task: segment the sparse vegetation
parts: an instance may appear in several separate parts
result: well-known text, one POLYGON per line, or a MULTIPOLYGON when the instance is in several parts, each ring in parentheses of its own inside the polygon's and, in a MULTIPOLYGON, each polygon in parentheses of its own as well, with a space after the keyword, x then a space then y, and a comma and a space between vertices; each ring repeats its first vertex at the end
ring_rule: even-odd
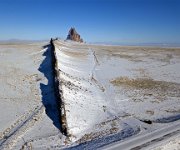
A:
MULTIPOLYGON (((151 103, 161 103, 162 101, 171 99, 171 97, 179 97, 180 95, 180 84, 178 83, 169 82, 165 81, 160 81, 154 80, 150 78, 135 78, 137 79, 131 78, 133 79, 126 77, 120 77, 110 81, 115 87, 120 87, 124 88, 125 92, 125 93, 132 101, 137 102, 142 102, 150 100, 151 103)), ((146 112, 149 113, 151 112, 146 112)))
POLYGON ((140 89, 153 89, 155 88, 163 90, 164 88, 164 90, 169 88, 169 87, 174 85, 174 86, 178 84, 170 82, 162 81, 157 81, 150 78, 143 78, 131 79, 127 77, 120 77, 118 78, 117 78, 111 81, 112 84, 116 86, 125 86, 132 87, 140 89))

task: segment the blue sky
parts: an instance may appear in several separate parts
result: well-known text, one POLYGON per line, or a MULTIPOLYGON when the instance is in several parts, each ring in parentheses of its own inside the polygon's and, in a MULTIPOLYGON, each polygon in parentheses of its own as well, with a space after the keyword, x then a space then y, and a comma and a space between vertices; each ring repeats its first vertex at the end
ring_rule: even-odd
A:
POLYGON ((75 27, 85 41, 90 42, 104 42, 127 43, 180 43, 180 0, 0 0, 0 40, 16 39, 37 40, 49 39, 52 37, 57 37, 66 38, 68 31, 70 27, 75 27))

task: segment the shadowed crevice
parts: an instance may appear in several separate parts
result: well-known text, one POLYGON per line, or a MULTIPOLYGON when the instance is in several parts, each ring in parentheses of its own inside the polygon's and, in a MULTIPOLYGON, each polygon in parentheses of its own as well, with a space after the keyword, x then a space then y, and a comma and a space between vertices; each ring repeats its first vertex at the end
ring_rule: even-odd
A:
MULTIPOLYGON (((51 54, 52 58, 53 74, 54 88, 56 99, 57 103, 58 101, 59 115, 60 113, 59 117, 61 118, 59 118, 61 126, 61 131, 65 136, 69 136, 67 129, 66 113, 65 108, 64 102, 61 100, 63 99, 62 96, 62 90, 59 88, 61 87, 59 79, 60 75, 59 73, 58 64, 57 62, 55 48, 54 41, 52 38, 50 42, 51 46, 51 54)), ((55 40, 57 40, 56 38, 55 40)))
POLYGON ((167 117, 159 118, 155 120, 141 119, 137 119, 143 122, 148 124, 157 123, 168 123, 173 122, 179 120, 180 120, 180 114, 176 114, 178 115, 175 115, 167 117))
POLYGON ((60 116, 60 112, 59 109, 60 109, 58 100, 57 99, 55 93, 54 75, 52 60, 52 49, 51 45, 46 45, 42 47, 47 49, 46 50, 43 54, 44 57, 45 55, 45 58, 40 65, 39 69, 38 70, 43 73, 47 80, 47 84, 41 83, 40 84, 41 93, 42 97, 42 102, 45 107, 45 110, 48 117, 53 121, 53 125, 60 130, 61 130, 60 116))

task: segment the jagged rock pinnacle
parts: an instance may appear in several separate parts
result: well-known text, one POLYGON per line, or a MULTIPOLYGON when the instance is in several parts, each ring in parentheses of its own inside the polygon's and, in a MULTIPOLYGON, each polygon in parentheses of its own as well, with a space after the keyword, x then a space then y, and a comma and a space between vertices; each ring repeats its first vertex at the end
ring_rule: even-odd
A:
POLYGON ((80 36, 76 31, 75 28, 71 28, 69 31, 67 38, 67 40, 70 40, 79 42, 83 42, 83 38, 82 40, 80 36))

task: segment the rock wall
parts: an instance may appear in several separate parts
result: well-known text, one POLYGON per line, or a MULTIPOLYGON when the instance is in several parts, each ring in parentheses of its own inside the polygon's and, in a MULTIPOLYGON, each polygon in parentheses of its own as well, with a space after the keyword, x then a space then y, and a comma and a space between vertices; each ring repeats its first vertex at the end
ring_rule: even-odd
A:
POLYGON ((62 133, 66 136, 68 136, 67 128, 66 115, 64 106, 64 102, 62 100, 62 91, 59 89, 61 85, 60 86, 59 80, 60 82, 59 77, 59 73, 57 60, 56 56, 55 47, 54 41, 57 39, 54 40, 52 38, 50 41, 51 49, 52 63, 53 67, 53 71, 54 85, 54 89, 56 98, 58 103, 60 118, 61 129, 60 129, 62 133))

